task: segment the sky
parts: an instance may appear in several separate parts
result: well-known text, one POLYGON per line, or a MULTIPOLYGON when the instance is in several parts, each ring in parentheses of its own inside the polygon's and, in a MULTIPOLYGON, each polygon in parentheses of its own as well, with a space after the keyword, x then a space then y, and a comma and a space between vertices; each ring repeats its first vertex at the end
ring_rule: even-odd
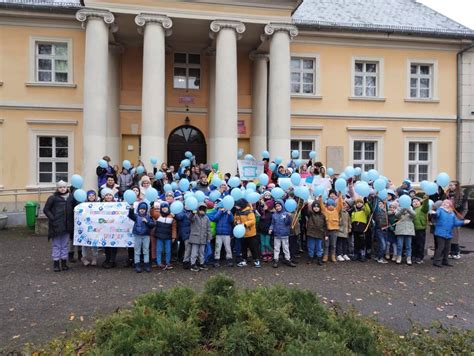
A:
POLYGON ((474 0, 418 0, 418 2, 422 3, 450 18, 461 24, 470 28, 474 30, 474 0))

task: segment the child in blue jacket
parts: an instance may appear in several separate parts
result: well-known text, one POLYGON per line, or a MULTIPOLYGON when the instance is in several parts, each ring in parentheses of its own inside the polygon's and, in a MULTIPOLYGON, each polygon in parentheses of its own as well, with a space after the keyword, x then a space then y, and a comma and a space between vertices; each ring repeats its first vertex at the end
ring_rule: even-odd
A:
POLYGON ((183 260, 183 269, 190 269, 191 247, 189 244, 189 239, 191 227, 191 219, 192 211, 184 210, 180 213, 175 215, 175 219, 177 223, 178 238, 180 242, 180 250, 182 245, 184 247, 183 260))
POLYGON ((274 202, 275 212, 272 216, 272 222, 269 229, 269 235, 273 234, 274 238, 274 260, 273 267, 278 269, 278 263, 280 252, 282 246, 285 258, 285 262, 288 266, 295 267, 297 266, 291 260, 289 248, 289 243, 290 227, 292 220, 292 215, 285 211, 284 204, 282 200, 278 200, 274 202))
POLYGON ((130 207, 128 217, 135 222, 132 230, 134 237, 134 259, 135 271, 138 273, 142 272, 140 260, 140 256, 143 249, 144 261, 144 270, 147 272, 151 272, 149 257, 150 237, 150 229, 154 227, 155 225, 154 221, 148 213, 148 206, 146 202, 139 202, 136 214, 133 207, 130 207))
POLYGON ((436 242, 436 248, 433 263, 434 266, 439 267, 445 266, 450 267, 454 266, 448 263, 448 259, 449 251, 450 253, 451 240, 453 236, 453 229, 456 227, 471 223, 470 220, 459 220, 454 212, 454 207, 452 201, 448 200, 444 200, 440 207, 436 211, 436 220, 434 233, 436 242))
POLYGON ((216 209, 212 210, 207 214, 211 222, 215 222, 216 235, 215 246, 214 258, 215 260, 214 267, 219 267, 220 256, 222 245, 224 245, 226 252, 226 259, 228 268, 233 266, 232 257, 231 240, 231 236, 233 228, 233 223, 234 219, 231 211, 225 210, 221 201, 216 204, 216 209))

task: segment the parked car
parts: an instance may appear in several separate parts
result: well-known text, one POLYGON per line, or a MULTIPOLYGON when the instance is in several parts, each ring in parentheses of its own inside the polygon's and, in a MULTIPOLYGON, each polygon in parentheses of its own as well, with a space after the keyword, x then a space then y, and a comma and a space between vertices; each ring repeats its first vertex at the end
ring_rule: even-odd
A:
POLYGON ((465 185, 467 186, 462 186, 463 192, 468 198, 468 211, 464 219, 468 219, 472 221, 470 223, 467 227, 474 228, 474 185, 465 185))

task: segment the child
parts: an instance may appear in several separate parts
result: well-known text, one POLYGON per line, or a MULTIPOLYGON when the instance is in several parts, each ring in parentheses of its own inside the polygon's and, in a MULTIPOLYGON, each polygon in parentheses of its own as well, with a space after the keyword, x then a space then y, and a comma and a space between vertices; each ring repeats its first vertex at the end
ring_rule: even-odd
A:
POLYGON ((451 200, 444 200, 441 205, 441 207, 436 210, 435 237, 437 245, 433 261, 433 265, 437 267, 447 266, 448 267, 454 266, 448 263, 448 257, 450 250, 451 240, 453 236, 453 229, 459 226, 470 224, 470 220, 459 220, 454 212, 454 206, 451 200))
POLYGON ((413 220, 416 214, 411 206, 408 208, 402 209, 398 209, 395 215, 398 220, 395 229, 395 234, 397 237, 397 254, 396 263, 401 265, 402 257, 403 245, 405 245, 406 253, 407 258, 406 259, 407 265, 412 265, 411 252, 411 245, 413 236, 415 236, 415 230, 413 220))
POLYGON ((254 263, 255 268, 261 268, 258 241, 256 237, 256 217, 253 211, 251 206, 243 199, 239 199, 235 204, 234 225, 243 224, 246 228, 244 238, 240 239, 241 244, 241 248, 242 260, 236 265, 239 267, 245 267, 247 264, 246 260, 247 258, 247 250, 250 249, 254 263))
POLYGON ((274 205, 275 207, 275 212, 272 216, 272 220, 271 224, 269 228, 269 235, 273 234, 274 238, 274 260, 273 267, 278 269, 278 264, 281 246, 283 250, 285 258, 285 264, 295 268, 297 266, 291 261, 289 247, 289 243, 290 227, 292 220, 292 215, 286 212, 284 208, 284 204, 282 200, 276 200, 274 205))
POLYGON ((170 270, 174 268, 171 264, 171 246, 172 240, 176 240, 176 222, 173 215, 169 212, 169 205, 167 202, 163 202, 160 204, 159 215, 156 220, 155 228, 156 248, 156 254, 157 264, 160 269, 165 270, 170 270), (165 254, 165 264, 162 264, 162 254, 164 248, 165 254))
POLYGON ((184 269, 188 269, 191 267, 190 263, 191 251, 191 247, 189 243, 190 230, 191 226, 191 220, 192 212, 184 210, 175 216, 177 223, 178 238, 180 242, 180 250, 185 249, 182 253, 183 267, 184 269), (182 249, 181 246, 185 246, 182 249))
POLYGON ((327 262, 329 254, 331 254, 331 261, 336 263, 336 252, 337 234, 339 230, 339 219, 340 211, 342 210, 343 200, 341 195, 337 198, 337 202, 332 198, 327 199, 327 206, 323 201, 321 196, 319 200, 322 212, 326 219, 327 232, 328 240, 325 246, 325 253, 323 257, 323 262, 327 262))
POLYGON ((395 233, 395 228, 397 219, 395 215, 398 208, 398 201, 386 201, 389 207, 388 212, 389 226, 387 229, 387 237, 386 254, 385 256, 386 260, 390 260, 390 251, 392 251, 392 261, 396 263, 397 251, 396 253, 397 245, 397 239, 395 233))
MULTIPOLYGON (((103 269, 108 269, 116 267, 116 262, 117 248, 113 247, 105 247, 104 249, 106 258, 102 265, 103 269)), ((101 191, 102 201, 105 202, 114 202, 114 193, 111 189, 107 188, 103 188, 101 191)))
POLYGON ((354 253, 357 257, 360 262, 366 262, 366 232, 367 226, 371 212, 370 208, 368 203, 364 203, 364 201, 361 197, 357 197, 354 201, 354 208, 351 214, 352 228, 353 233, 354 237, 354 253))
POLYGON ((212 236, 210 226, 210 221, 206 214, 207 208, 206 204, 201 203, 198 208, 197 215, 194 211, 191 217, 191 227, 189 241, 191 248, 191 257, 190 261, 191 265, 191 271, 197 272, 201 270, 207 270, 204 264, 205 255, 204 255, 206 244, 211 240, 212 236))
POLYGON ((262 199, 259 205, 258 211, 260 215, 260 219, 257 228, 257 232, 259 233, 260 237, 261 254, 262 254, 264 262, 271 262, 273 258, 272 256, 273 250, 271 246, 271 238, 268 230, 271 224, 272 218, 272 211, 274 207, 274 203, 272 199, 266 200, 262 199))
POLYGON ((148 206, 146 202, 140 202, 137 209, 137 213, 136 214, 133 207, 130 208, 128 217, 135 222, 133 227, 134 243, 134 260, 135 270, 138 274, 142 272, 140 258, 143 248, 144 262, 144 270, 151 273, 151 269, 149 261, 150 229, 154 227, 155 223, 148 213, 148 206))
POLYGON ((424 257, 424 252, 426 236, 426 231, 428 220, 429 205, 429 201, 428 197, 423 198, 425 199, 421 203, 421 199, 417 197, 412 199, 412 206, 415 211, 415 217, 413 220, 415 231, 415 235, 412 241, 412 255, 415 263, 419 264, 423 263, 424 257))
POLYGON ((216 209, 208 213, 208 216, 211 222, 215 222, 216 237, 214 257, 215 261, 214 263, 214 267, 219 267, 220 256, 222 245, 224 245, 226 252, 226 259, 228 268, 233 266, 232 258, 231 241, 231 237, 233 226, 233 222, 234 218, 231 212, 224 209, 221 201, 217 202, 216 200, 216 209))
POLYGON ((351 221, 349 213, 350 207, 349 203, 346 200, 343 204, 343 208, 340 213, 339 224, 339 229, 337 235, 336 251, 337 255, 337 261, 350 261, 349 255, 349 236, 351 232, 351 221))
POLYGON ((377 241, 376 262, 383 264, 389 263, 384 259, 384 256, 386 249, 388 234, 388 230, 390 223, 388 216, 387 207, 387 203, 376 198, 374 203, 376 204, 374 213, 375 229, 375 234, 377 241))
POLYGON ((310 259, 310 263, 314 262, 315 253, 316 251, 317 263, 318 265, 322 265, 323 247, 323 242, 326 236, 327 236, 326 231, 327 230, 326 223, 326 219, 322 213, 319 202, 315 200, 311 203, 311 208, 308 208, 307 213, 308 216, 306 224, 307 228, 307 240, 308 254, 310 259))
MULTIPOLYGON (((87 265, 95 266, 97 265, 98 249, 97 247, 83 246, 82 247, 82 256, 81 260, 84 266, 89 266, 87 265), (89 255, 93 255, 92 256, 91 260, 89 259, 89 255)), ((97 196, 95 191, 90 189, 87 193, 87 202, 97 202, 97 196)))
POLYGON ((55 193, 49 197, 44 207, 43 211, 47 218, 49 223, 48 230, 48 240, 52 239, 52 255, 54 272, 66 271, 70 268, 67 265, 68 252, 70 233, 72 231, 74 222, 73 201, 73 196, 69 193, 66 182, 61 180, 56 184, 57 188, 55 193))

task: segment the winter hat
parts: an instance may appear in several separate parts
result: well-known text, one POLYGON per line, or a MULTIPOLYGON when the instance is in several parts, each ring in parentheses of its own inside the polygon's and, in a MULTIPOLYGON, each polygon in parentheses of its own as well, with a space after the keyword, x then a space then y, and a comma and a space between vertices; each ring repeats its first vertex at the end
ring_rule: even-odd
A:
POLYGON ((102 159, 108 162, 112 161, 111 160, 110 157, 106 155, 105 157, 104 155, 102 159))
POLYGON ((327 205, 330 206, 336 206, 336 203, 334 199, 329 198, 327 201, 327 205))
POLYGON ((387 192, 387 194, 391 195, 393 199, 394 198, 396 197, 396 196, 395 192, 391 189, 388 189, 387 192))
POLYGON ((166 202, 161 202, 160 205, 160 210, 164 208, 168 208, 169 210, 169 204, 166 202))
POLYGON ((61 180, 57 182, 56 185, 57 188, 63 187, 67 187, 67 183, 65 181, 61 180))
POLYGON ((411 181, 408 179, 404 179, 406 180, 403 180, 402 184, 407 184, 405 185, 411 186, 411 181))
POLYGON ((207 209, 207 205, 204 203, 200 203, 198 207, 198 210, 202 210, 206 211, 207 209))
POLYGON ((314 200, 311 205, 312 208, 314 209, 316 207, 320 208, 320 204, 319 201, 315 200, 314 200))
POLYGON ((273 200, 267 200, 265 203, 268 209, 272 209, 274 208, 274 204, 273 200))
POLYGON ((242 209, 246 208, 248 205, 247 201, 244 199, 240 199, 235 202, 235 206, 236 206, 242 209))
POLYGON ((279 199, 277 199, 274 204, 275 208, 276 206, 277 205, 281 205, 279 206, 284 207, 284 203, 283 200, 279 199))
POLYGON ((223 206, 222 199, 219 198, 215 200, 214 204, 215 208, 219 209, 222 208, 223 208, 223 206))
POLYGON ((141 209, 146 209, 144 210, 148 211, 148 204, 145 202, 141 202, 138 204, 137 211, 141 209))
POLYGON ((219 167, 218 163, 213 163, 212 166, 212 168, 216 170, 217 171, 219 167))
POLYGON ((109 194, 112 195, 113 195, 113 191, 109 188, 103 188, 101 192, 101 197, 104 198, 105 198, 105 196, 109 194))
POLYGON ((416 196, 412 198, 412 201, 417 200, 420 202, 423 200, 419 197, 417 196, 416 196))
POLYGON ((95 191, 96 190, 90 190, 88 191, 87 192, 87 197, 91 196, 92 195, 98 196, 97 195, 95 191))
POLYGON ((174 193, 174 198, 176 199, 180 199, 182 197, 182 193, 178 190, 177 189, 174 193))

